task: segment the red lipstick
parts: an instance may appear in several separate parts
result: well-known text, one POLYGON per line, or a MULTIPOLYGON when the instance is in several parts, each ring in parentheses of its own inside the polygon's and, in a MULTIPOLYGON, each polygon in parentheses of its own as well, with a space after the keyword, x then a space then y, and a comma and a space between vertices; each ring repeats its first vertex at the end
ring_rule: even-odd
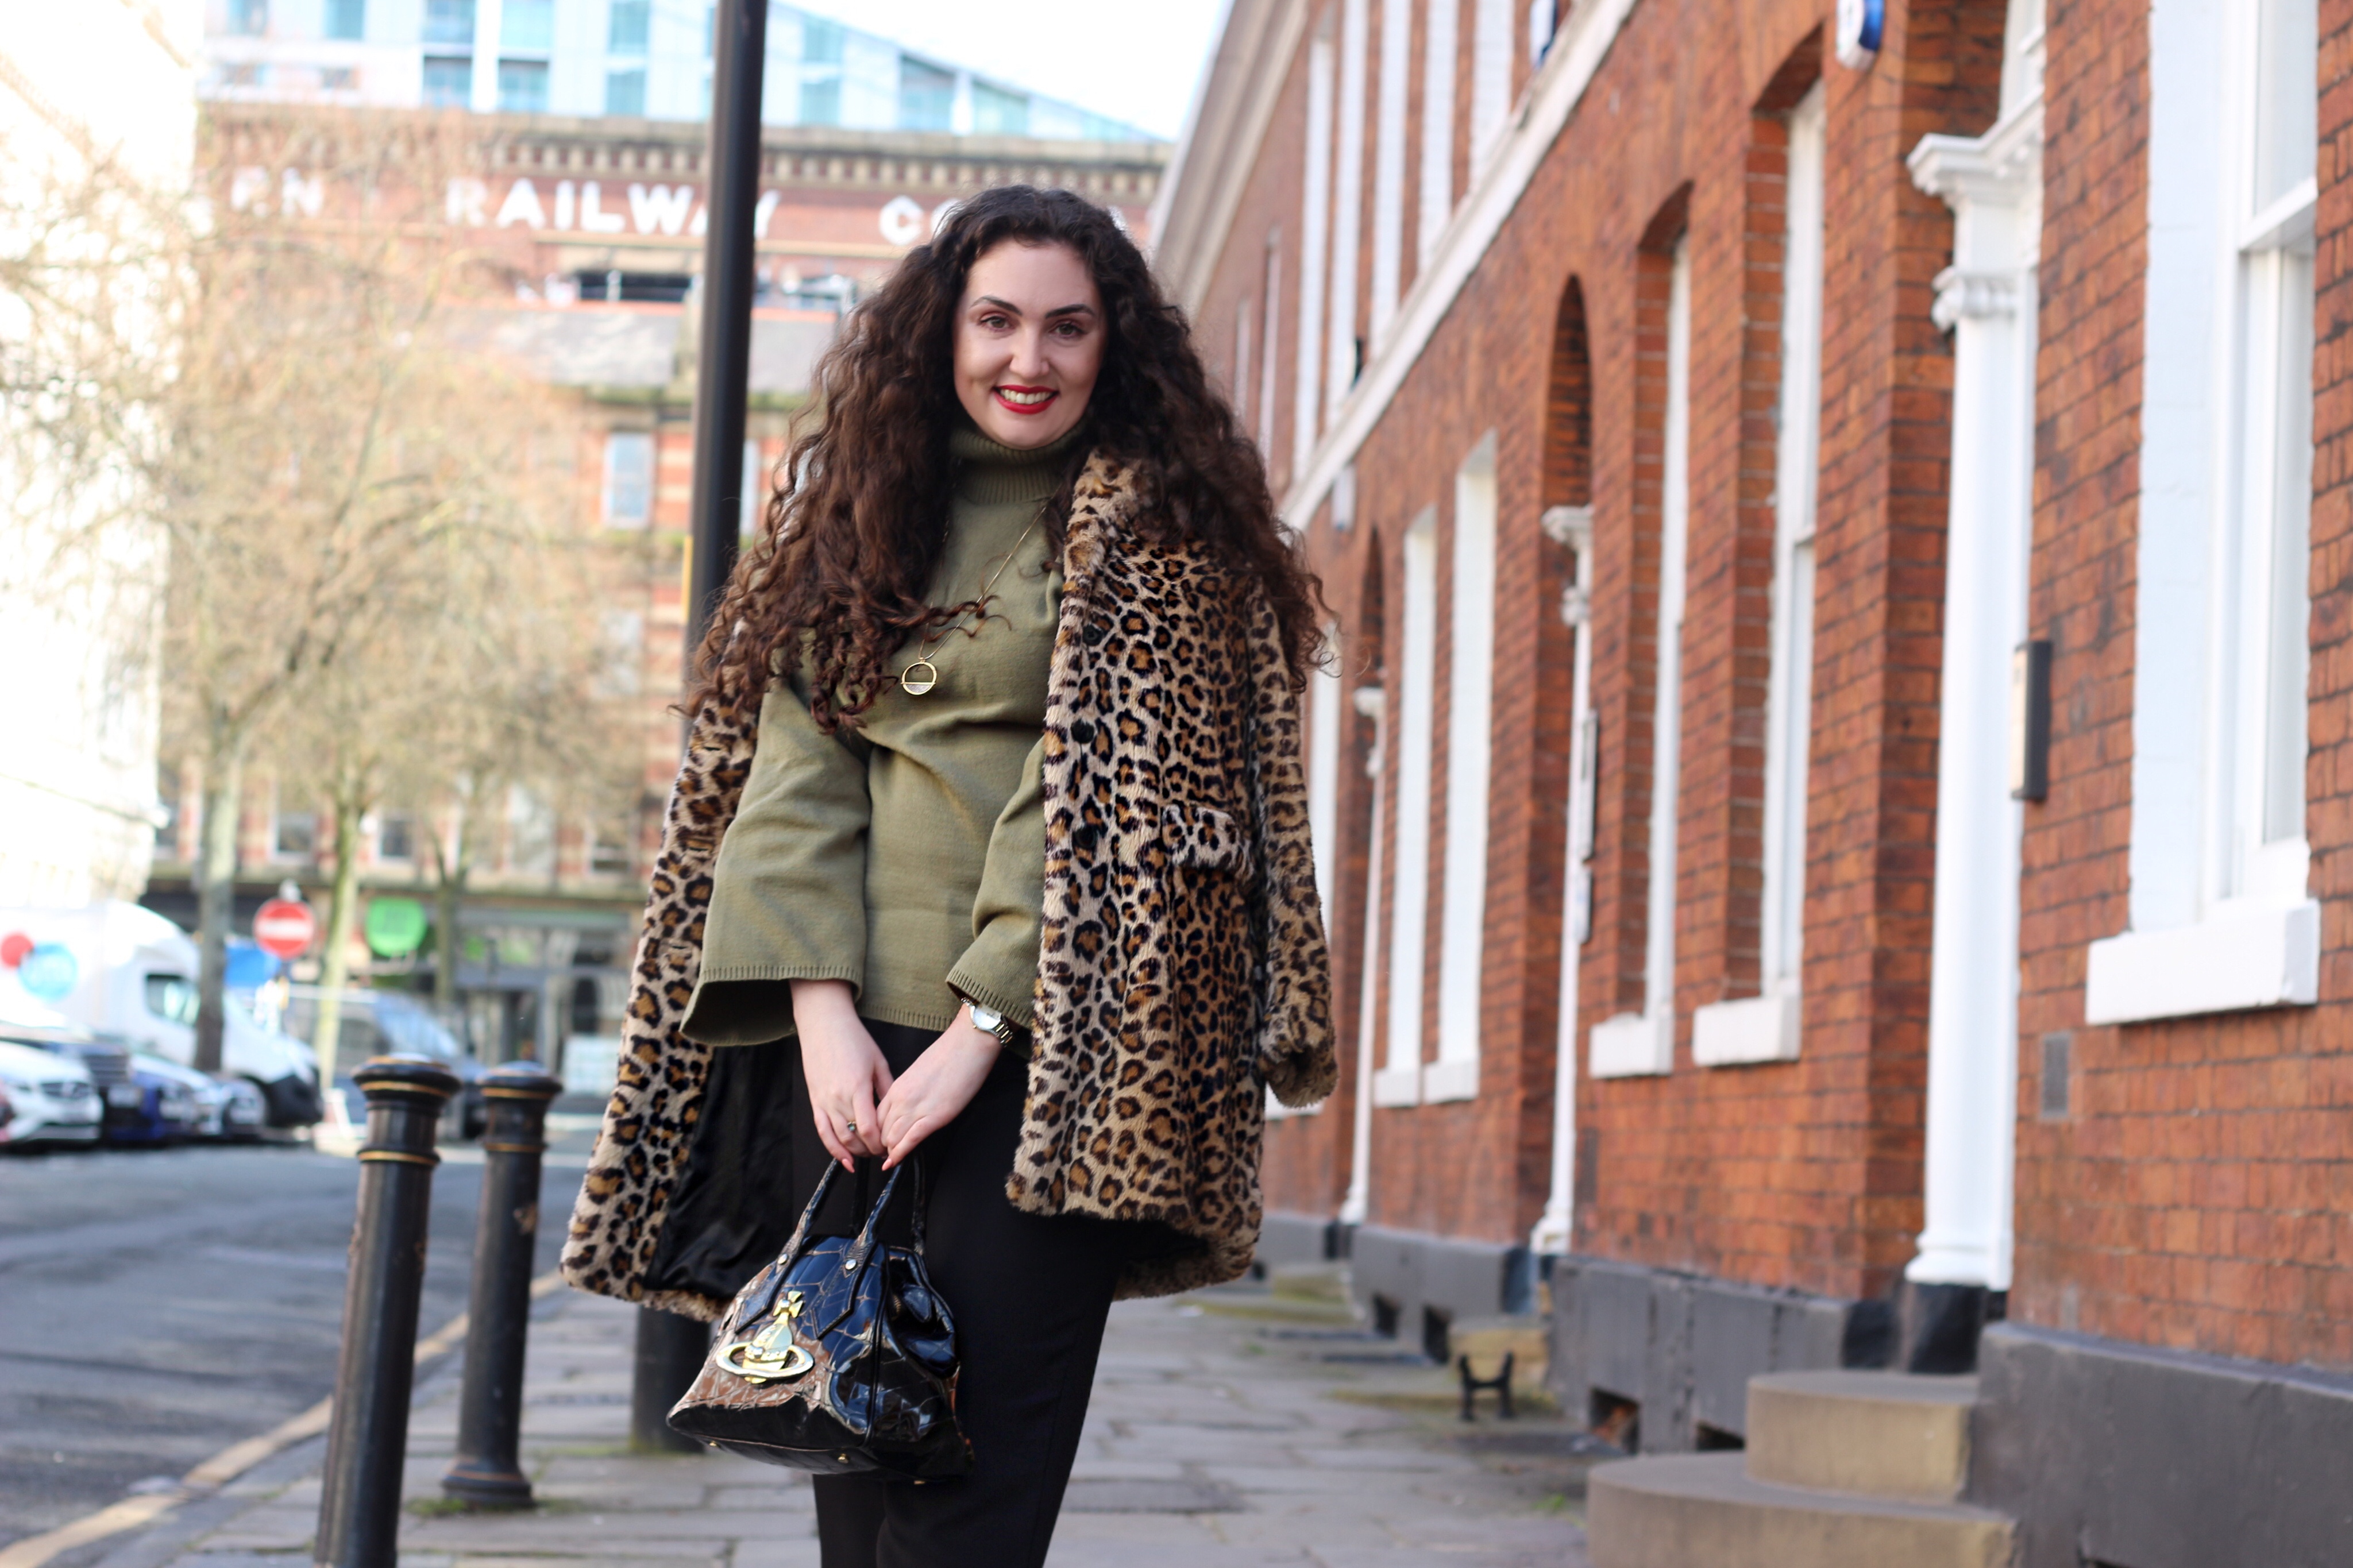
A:
POLYGON ((1027 416, 1039 414, 1051 405, 1060 394, 1049 387, 1002 384, 992 388, 992 395, 997 406, 1011 414, 1027 416), (1015 401, 1017 397, 1034 398, 1034 401, 1015 401))

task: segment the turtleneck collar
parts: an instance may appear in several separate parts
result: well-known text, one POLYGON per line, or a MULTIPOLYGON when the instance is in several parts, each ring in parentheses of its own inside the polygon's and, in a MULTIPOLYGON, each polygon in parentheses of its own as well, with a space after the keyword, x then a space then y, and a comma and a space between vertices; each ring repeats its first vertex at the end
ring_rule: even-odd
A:
POLYGON ((1026 450, 1008 447, 990 439, 967 421, 960 420, 950 436, 950 456, 955 466, 955 489, 960 500, 983 505, 1042 500, 1054 492, 1065 464, 1082 437, 1084 421, 1047 446, 1026 450))

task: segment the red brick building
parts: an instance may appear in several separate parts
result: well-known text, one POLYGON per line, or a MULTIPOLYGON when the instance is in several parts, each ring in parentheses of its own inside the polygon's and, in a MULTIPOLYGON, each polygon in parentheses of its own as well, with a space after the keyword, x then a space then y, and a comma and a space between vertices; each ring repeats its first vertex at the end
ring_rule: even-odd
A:
POLYGON ((1981 1372, 1970 1495, 2013 1518, 2029 1563, 2341 1561, 2353 1426, 2353 814, 2342 808, 2353 399, 2337 321, 2353 317, 2341 148, 2353 88, 2342 0, 2189 0, 2176 8, 1989 0, 1239 0, 1155 216, 1159 267, 1198 322, 1325 582, 1342 657, 1309 692, 1310 773, 1347 1070, 1334 1100, 1270 1132, 1268 1258, 1341 1254, 1377 1321, 1437 1344, 1450 1322, 1550 1305, 1556 1389, 1595 1415, 1636 1415, 1645 1452, 1740 1444, 1751 1374, 1812 1366, 1981 1372), (2163 1483, 2189 1457, 2217 1488, 2163 1483))

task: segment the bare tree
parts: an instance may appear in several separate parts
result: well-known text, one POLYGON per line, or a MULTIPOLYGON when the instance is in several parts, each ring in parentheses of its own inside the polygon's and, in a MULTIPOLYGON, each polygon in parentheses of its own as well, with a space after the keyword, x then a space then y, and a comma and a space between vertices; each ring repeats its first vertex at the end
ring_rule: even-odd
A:
POLYGON ((362 821, 390 803, 447 826, 427 837, 435 868, 444 959, 437 967, 437 992, 446 1010, 454 1004, 454 932, 487 802, 517 784, 580 814, 596 810, 614 790, 616 710, 598 687, 598 629, 586 541, 566 525, 578 512, 569 463, 548 458, 550 405, 533 388, 509 381, 495 402, 505 423, 483 433, 509 456, 502 490, 478 489, 465 528, 445 532, 423 547, 381 600, 379 631, 324 669, 312 690, 276 730, 273 761, 282 784, 311 789, 330 805, 334 824, 334 871, 321 974, 322 994, 312 1044, 325 1071, 332 1071, 350 939, 356 916, 362 821))
MULTIPOLYGON (((121 515, 152 519, 148 560, 160 576, 165 733, 201 776, 203 836, 197 870, 201 966, 197 1065, 217 1068, 225 1013, 222 991, 243 777, 271 729, 400 632, 401 619, 433 599, 433 576, 491 533, 539 537, 516 481, 515 449, 533 439, 517 378, 462 345, 454 323, 469 299, 503 281, 438 215, 448 173, 474 163, 459 120, 311 114, 213 126, 200 164, 211 171, 197 191, 158 191, 101 160, 70 182, 20 182, 1 221, 0 286, 56 318, 15 339, 5 389, 58 467, 122 506, 90 508, 76 538, 89 560, 109 559, 104 524, 121 515)), ((375 766, 353 758, 352 777, 372 778, 375 766)))

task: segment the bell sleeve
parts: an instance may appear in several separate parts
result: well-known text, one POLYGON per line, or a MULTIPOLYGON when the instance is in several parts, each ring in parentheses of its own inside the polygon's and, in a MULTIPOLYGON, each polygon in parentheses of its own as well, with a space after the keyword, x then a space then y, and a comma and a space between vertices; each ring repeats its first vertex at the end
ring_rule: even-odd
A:
POLYGON ((691 1038, 713 1046, 762 1044, 793 1034, 789 983, 800 979, 841 980, 862 991, 866 959, 865 872, 871 806, 867 778, 869 744, 847 728, 827 735, 809 714, 803 677, 774 681, 762 705, 758 742, 739 810, 721 846, 715 864, 701 973, 681 1029, 691 1038))
POLYGON ((1026 756, 1018 786, 994 824, 973 911, 974 939, 952 968, 945 981, 953 991, 1026 1028, 1033 1026, 1035 987, 1039 969, 1045 849, 1045 821, 1041 776, 1044 745, 1042 737, 1026 756))

